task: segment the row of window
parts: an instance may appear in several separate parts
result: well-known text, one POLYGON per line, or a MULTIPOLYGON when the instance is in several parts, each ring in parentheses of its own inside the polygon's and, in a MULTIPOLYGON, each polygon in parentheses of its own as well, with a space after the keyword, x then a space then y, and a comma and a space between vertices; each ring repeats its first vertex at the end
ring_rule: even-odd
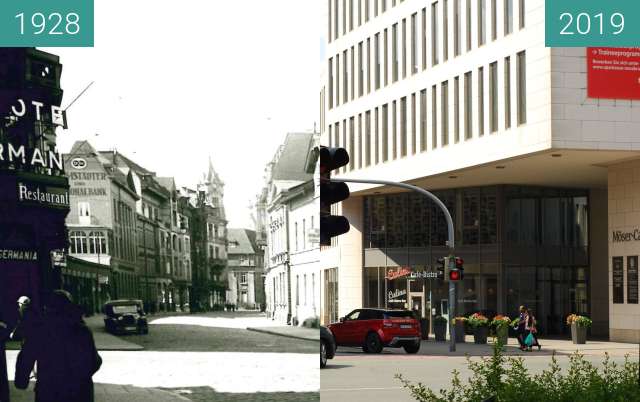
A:
MULTIPOLYGON (((440 0, 432 3, 429 17, 427 7, 421 9, 420 18, 417 12, 402 20, 401 25, 397 23, 345 50, 328 59, 328 109, 348 102, 371 92, 372 88, 377 90, 399 80, 418 73, 420 65, 422 70, 426 70, 429 63, 432 67, 448 60, 450 47, 452 47, 454 57, 462 53, 462 2, 466 1, 465 15, 466 51, 471 51, 473 46, 472 33, 472 0, 467 0, 440 0), (453 15, 453 44, 449 42, 449 15, 453 15), (407 51, 407 40, 410 40, 410 52, 407 51), (419 46, 421 50, 421 61, 418 52, 419 46), (427 33, 430 33, 430 44, 427 38, 427 33), (441 1, 443 9, 438 8, 441 1), (449 6, 450 1, 454 4, 449 6)), ((486 16, 487 0, 477 0, 477 34, 476 43, 478 47, 485 45, 487 31, 486 16)), ((513 32, 514 14, 514 0, 501 0, 504 15, 503 34, 507 36, 513 32)), ((491 39, 496 40, 498 36, 497 19, 497 0, 491 0, 491 39)), ((520 29, 524 28, 524 0, 519 0, 520 19, 519 24, 520 29)))
POLYGON ((308 230, 314 230, 314 216, 311 216, 310 221, 310 227, 307 227, 307 219, 303 218, 300 226, 298 221, 294 223, 295 241, 295 251, 307 250, 311 244, 309 240, 308 234, 308 230))
POLYGON ((357 13, 357 26, 361 26, 363 23, 367 23, 370 19, 386 12, 389 2, 394 7, 405 0, 328 0, 328 40, 329 42, 340 37, 341 33, 340 26, 340 22, 342 25, 342 35, 346 35, 348 27, 349 32, 353 31, 357 13), (342 9, 341 13, 338 11, 342 9))
POLYGON ((311 273, 310 277, 311 285, 310 283, 311 292, 310 296, 308 290, 308 275, 303 273, 302 278, 302 288, 300 284, 301 275, 296 275, 296 290, 295 294, 296 300, 296 306, 304 305, 305 306, 310 305, 315 307, 316 292, 315 285, 316 282, 315 277, 315 273, 311 273), (301 301, 300 294, 302 294, 302 299, 301 301), (308 296, 310 297, 308 300, 308 296))
MULTIPOLYGON (((488 116, 488 129, 491 134, 497 132, 501 126, 506 130, 512 127, 512 64, 510 55, 502 60, 504 79, 502 89, 498 85, 498 61, 491 63, 488 70, 488 103, 485 105, 485 67, 479 67, 476 72, 470 71, 454 78, 391 102, 329 125, 329 146, 344 147, 351 156, 349 164, 340 169, 341 173, 347 172, 412 154, 425 151, 449 145, 453 133, 453 143, 458 143, 463 135, 465 140, 485 135, 485 116, 488 116), (499 104, 504 105, 504 121, 499 124, 499 104), (474 101, 477 107, 476 118, 474 121, 474 101), (503 103, 498 102, 501 96, 503 103)), ((526 124, 526 54, 524 50, 516 55, 515 77, 516 115, 518 125, 526 124)))
POLYGON ((109 255, 107 237, 104 232, 96 231, 92 231, 87 234, 85 231, 71 231, 69 234, 69 238, 70 242, 69 249, 70 254, 94 254, 101 255, 99 254, 109 255))
POLYGON ((135 215, 133 209, 127 204, 119 200, 113 199, 114 232, 115 236, 114 243, 114 257, 130 261, 135 261, 136 250, 135 249, 135 215))

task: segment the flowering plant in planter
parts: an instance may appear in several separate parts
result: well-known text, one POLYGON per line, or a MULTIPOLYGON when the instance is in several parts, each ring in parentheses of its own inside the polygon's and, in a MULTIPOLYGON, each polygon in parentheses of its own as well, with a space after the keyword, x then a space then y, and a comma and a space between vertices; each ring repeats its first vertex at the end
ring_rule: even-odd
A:
POLYGON ((574 322, 577 326, 582 327, 590 327, 592 324, 592 320, 585 316, 583 316, 575 314, 572 314, 567 317, 566 321, 567 325, 572 325, 574 322))
POLYGON ((474 313, 468 318, 468 322, 471 326, 475 328, 480 327, 485 327, 489 325, 489 321, 487 317, 479 313, 474 313))
POLYGON ((505 316, 500 314, 495 316, 491 322, 491 325, 497 328, 506 327, 512 325, 512 320, 507 316, 505 316))
POLYGON ((467 323, 468 320, 467 317, 461 316, 454 318, 454 323, 459 323, 459 322, 463 324, 467 323))

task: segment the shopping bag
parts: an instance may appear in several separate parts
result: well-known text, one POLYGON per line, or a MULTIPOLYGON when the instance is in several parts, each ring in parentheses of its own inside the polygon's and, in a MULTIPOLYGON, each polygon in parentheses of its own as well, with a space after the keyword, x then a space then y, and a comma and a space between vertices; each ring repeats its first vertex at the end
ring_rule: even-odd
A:
POLYGON ((529 333, 525 340, 525 344, 528 346, 532 346, 533 345, 535 341, 534 342, 534 337, 532 333, 529 333))

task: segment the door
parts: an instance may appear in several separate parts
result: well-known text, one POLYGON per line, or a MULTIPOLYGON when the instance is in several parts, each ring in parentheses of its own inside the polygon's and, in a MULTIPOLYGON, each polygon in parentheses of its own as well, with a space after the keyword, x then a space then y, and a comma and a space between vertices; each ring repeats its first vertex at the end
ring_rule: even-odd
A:
POLYGON ((447 336, 449 335, 450 323, 448 300, 446 299, 441 299, 440 304, 440 313, 447 321, 447 336))
POLYGON ((425 318, 425 311, 424 298, 422 294, 418 294, 411 294, 410 297, 410 306, 411 310, 415 312, 417 317, 420 318, 425 318))
POLYGON ((357 321, 360 315, 361 310, 355 310, 345 316, 343 322, 338 323, 334 325, 331 329, 334 334, 337 343, 341 345, 350 345, 354 343, 355 333, 357 329, 358 325, 357 321))

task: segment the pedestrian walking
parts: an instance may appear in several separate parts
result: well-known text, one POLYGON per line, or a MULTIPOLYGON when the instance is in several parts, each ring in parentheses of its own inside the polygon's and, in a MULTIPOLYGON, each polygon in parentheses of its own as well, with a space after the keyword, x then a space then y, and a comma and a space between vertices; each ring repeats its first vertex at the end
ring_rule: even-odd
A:
POLYGON ((81 309, 72 303, 71 295, 63 290, 55 290, 45 305, 44 315, 31 330, 18 356, 16 367, 15 384, 17 388, 27 389, 31 372, 36 362, 38 367, 35 390, 35 402, 93 402, 94 397, 92 376, 100 369, 102 361, 97 352, 92 334, 82 319, 81 309))
POLYGON ((10 331, 6 323, 0 318, 0 402, 9 402, 9 384, 7 370, 6 357, 5 346, 5 342, 9 339, 10 331))
POLYGON ((527 337, 525 340, 530 337, 530 342, 526 342, 527 350, 531 351, 533 346, 537 346, 539 351, 542 348, 538 341, 537 336, 537 323, 534 315, 532 311, 527 310, 526 314, 525 325, 525 332, 527 337))
POLYGON ((524 340, 525 340, 526 313, 526 307, 522 305, 519 308, 519 317, 518 322, 515 329, 516 331, 516 337, 518 341, 520 349, 524 351, 526 347, 524 340))

